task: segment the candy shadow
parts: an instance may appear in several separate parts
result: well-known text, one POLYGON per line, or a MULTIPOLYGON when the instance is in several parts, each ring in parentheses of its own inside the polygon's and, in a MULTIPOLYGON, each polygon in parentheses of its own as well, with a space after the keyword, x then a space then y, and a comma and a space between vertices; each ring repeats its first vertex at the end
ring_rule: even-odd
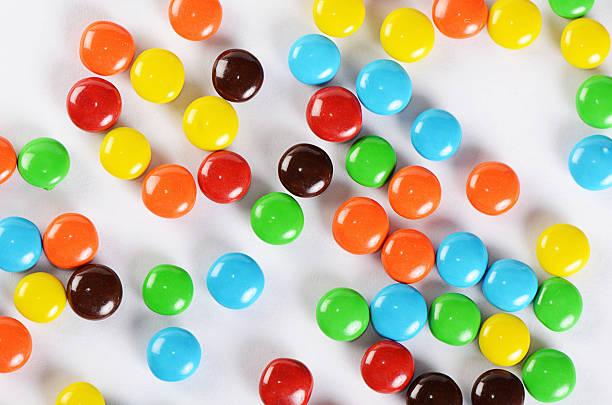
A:
POLYGON ((331 228, 332 223, 335 213, 342 203, 349 199, 354 193, 350 185, 339 180, 333 181, 328 188, 324 193, 323 198, 319 198, 315 201, 318 205, 319 220, 323 226, 331 228))
POLYGON ((275 190, 268 182, 261 179, 260 176, 254 174, 252 178, 251 184, 249 189, 245 196, 240 200, 236 203, 242 212, 248 216, 250 216, 251 211, 254 204, 262 197, 266 195, 275 191, 279 191, 286 192, 286 190, 275 190))
POLYGON ((127 270, 122 271, 116 270, 121 277, 127 278, 127 283, 123 282, 124 288, 125 290, 125 283, 129 285, 129 290, 139 298, 137 299, 142 299, 142 289, 145 278, 152 268, 159 265, 173 263, 172 259, 168 256, 159 254, 159 250, 151 248, 151 249, 140 251, 131 257, 137 258, 130 262, 127 270))
MULTIPOLYGON (((528 212, 523 221, 523 231, 529 253, 530 262, 535 264, 538 263, 536 252, 537 242, 541 233, 547 228, 553 225, 558 224, 563 222, 558 214, 543 208, 536 208, 528 212)), ((536 270, 536 273, 541 282, 543 280, 544 272, 536 270)))
POLYGON ((434 108, 434 103, 426 96, 418 92, 413 92, 412 96, 407 106, 400 112, 395 115, 397 118, 406 135, 408 140, 410 139, 410 131, 415 120, 422 112, 434 108))
POLYGON ((323 295, 332 289, 345 286, 346 280, 338 278, 336 275, 328 272, 320 272, 318 273, 309 273, 304 276, 301 283, 300 295, 302 300, 302 306, 305 312, 313 322, 315 320, 316 308, 319 301, 323 295))
POLYGON ((133 342, 130 346, 134 354, 143 361, 146 361, 146 350, 151 339, 157 332, 167 327, 172 326, 181 327, 181 319, 176 316, 165 316, 154 313, 143 305, 144 309, 134 316, 129 324, 129 335, 133 342))
POLYGON ((255 395, 259 396, 258 391, 258 384, 262 373, 266 366, 274 359, 286 357, 292 357, 287 350, 283 348, 282 344, 278 341, 274 342, 271 341, 271 336, 267 336, 265 339, 253 338, 245 340, 246 343, 241 346, 240 350, 236 351, 235 361, 236 361, 240 370, 240 375, 245 385, 249 387, 249 391, 255 395))
POLYGON ((79 377, 68 371, 57 369, 52 366, 43 368, 38 380, 38 385, 42 394, 45 399, 45 403, 54 404, 60 392, 65 388, 76 381, 80 381, 79 377))

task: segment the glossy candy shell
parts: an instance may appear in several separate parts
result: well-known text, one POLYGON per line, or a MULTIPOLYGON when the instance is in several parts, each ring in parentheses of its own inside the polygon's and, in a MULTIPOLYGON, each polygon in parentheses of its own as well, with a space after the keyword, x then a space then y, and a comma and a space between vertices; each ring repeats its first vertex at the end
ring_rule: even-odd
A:
POLYGON ((557 332, 566 331, 572 328, 578 321, 581 315, 583 307, 583 303, 581 295, 579 291, 573 284, 566 280, 558 277, 553 277, 544 281, 540 287, 534 301, 534 311, 537 318, 549 329, 557 332))
POLYGON ((351 341, 361 336, 369 324, 370 314, 367 302, 357 291, 346 288, 336 288, 329 291, 321 297, 317 305, 316 312, 316 318, 318 326, 325 335, 334 340, 341 341, 351 341))

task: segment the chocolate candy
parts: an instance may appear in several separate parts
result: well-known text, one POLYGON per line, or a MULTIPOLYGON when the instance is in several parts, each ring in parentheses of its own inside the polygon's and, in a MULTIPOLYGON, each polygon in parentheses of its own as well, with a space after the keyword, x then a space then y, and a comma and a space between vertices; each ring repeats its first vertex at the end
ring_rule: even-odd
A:
POLYGON ((68 282, 67 286, 68 300, 70 305, 76 314, 86 319, 93 320, 101 320, 107 318, 115 312, 121 303, 123 291, 121 282, 117 274, 111 269, 103 265, 91 264, 83 267, 73 273, 68 282))
POLYGON ((305 405, 309 402, 313 387, 313 377, 307 366, 297 360, 286 358, 280 358, 274 360, 268 364, 262 373, 259 384, 259 392, 261 400, 265 405, 305 405))
POLYGON ((414 360, 409 350, 402 345, 393 341, 385 340, 375 343, 369 347, 362 358, 360 370, 364 381, 370 388, 379 393, 388 394, 399 392, 407 386, 414 373, 414 360))
POLYGON ((255 96, 263 84, 264 74, 263 67, 257 58, 249 52, 239 49, 231 49, 225 51, 218 56, 214 63, 212 71, 212 81, 215 89, 220 96, 229 101, 236 102, 243 102, 248 100, 255 96))
POLYGON ((332 161, 325 151, 315 145, 307 144, 298 144, 288 149, 281 158, 278 165, 278 174, 281 182, 286 189, 291 193, 300 197, 314 197, 319 195, 324 192, 331 182, 333 170, 332 161))
POLYGON ((407 405, 432 405, 436 404, 453 405, 462 405, 462 394, 460 389, 453 379, 444 374, 438 373, 425 373, 415 378, 408 388, 407 395, 407 405))
POLYGON ((507 371, 499 369, 492 369, 480 375, 476 380, 472 388, 471 399, 473 405, 522 405, 524 402, 525 394, 523 385, 519 378, 507 371))

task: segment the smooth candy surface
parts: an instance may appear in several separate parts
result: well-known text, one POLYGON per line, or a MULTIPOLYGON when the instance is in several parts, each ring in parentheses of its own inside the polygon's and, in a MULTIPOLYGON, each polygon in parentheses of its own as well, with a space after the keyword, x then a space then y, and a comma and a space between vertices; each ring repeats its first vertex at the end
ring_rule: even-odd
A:
POLYGON ((513 315, 505 313, 499 313, 488 318, 483 324, 480 330, 478 343, 482 354, 490 361, 494 364, 505 367, 509 367, 518 363, 523 359, 529 350, 530 342, 530 336, 528 328, 521 319, 513 315))
POLYGON ((162 264, 157 266, 150 270, 144 281, 142 293, 144 301, 148 308, 157 313, 163 315, 176 315, 184 311, 190 304, 192 300, 194 287, 192 280, 188 272, 177 266, 166 264, 162 264))
POLYGON ((18 217, 8 217, 0 220, 0 269, 9 272, 19 272, 27 270, 33 267, 37 262, 42 252, 42 242, 40 232, 34 223, 24 218, 18 217))
POLYGON ((544 281, 540 287, 534 301, 534 311, 537 318, 548 328, 554 331, 559 332, 571 329, 578 321, 581 315, 583 307, 583 303, 581 295, 579 291, 573 284, 566 280, 558 277, 553 277, 544 281))
POLYGON ((556 402, 566 398, 571 394, 574 389, 576 382, 576 372, 575 367, 571 359, 565 354, 559 351, 551 349, 542 349, 531 354, 524 363, 522 371, 522 378, 528 392, 537 400, 543 402, 556 402))
POLYGON ((435 39, 435 34, 433 25, 427 16, 418 10, 411 8, 399 8, 392 11, 385 19, 382 24, 380 31, 380 41, 385 52, 393 58, 401 62, 415 62, 421 60, 432 50, 435 39))
POLYGON ((408 104, 412 95, 412 83, 408 74, 401 65, 391 60, 381 59, 372 62, 365 66, 359 73, 356 84, 356 89, 357 95, 362 104, 369 110, 377 114, 384 115, 390 115, 398 113, 404 109, 408 104))
POLYGON ((249 164, 243 157, 236 153, 228 151, 216 151, 207 156, 203 161, 199 168, 197 178, 199 187, 203 194, 209 199, 217 203, 226 204, 240 200, 248 191, 251 185, 252 173, 249 164))
POLYGON ((270 362, 263 371, 259 383, 259 395, 264 405, 305 405, 309 402, 313 388, 313 378, 308 368, 302 363, 297 360, 285 358, 279 358, 270 362))
POLYGON ((488 23, 488 31, 491 38, 499 45, 508 49, 522 49, 533 43, 540 33, 542 25, 542 16, 537 6, 529 0, 497 0, 490 9, 488 23))
POLYGON ((581 17, 591 10, 594 4, 594 0, 549 0, 549 4, 554 12, 561 17, 565 18, 570 19, 581 17))
POLYGON ((597 21, 587 18, 580 18, 570 22, 563 31, 561 39, 561 50, 563 55, 567 62, 576 67, 584 69, 591 69, 601 65, 609 54, 611 43, 610 36, 606 28, 597 21))
POLYGON ((284 187, 291 193, 299 197, 314 197, 323 193, 327 188, 331 182, 333 173, 333 167, 331 159, 324 150, 314 145, 302 143, 293 146, 284 153, 279 161, 278 168, 278 172, 279 178, 284 187))
POLYGON ((11 143, 5 138, 0 136, 0 184, 6 182, 12 175, 17 165, 17 157, 14 149, 11 143))
POLYGON ((435 262, 435 254, 433 246, 430 240, 422 233, 416 230, 410 229, 402 229, 392 233, 386 240, 383 246, 381 254, 381 260, 384 268, 388 275, 396 281, 403 283, 415 283, 425 278, 432 268, 435 262))
POLYGON ((537 257, 540 264, 545 271, 552 275, 560 277, 567 277, 581 270, 587 263, 590 256, 590 247, 589 242, 585 234, 578 228, 572 225, 566 224, 556 224, 545 229, 539 237, 537 244, 537 257))
POLYGON ((128 180, 134 179, 140 176, 145 172, 149 165, 151 160, 151 148, 148 141, 144 135, 135 129, 124 127, 120 127, 112 130, 107 133, 100 147, 100 161, 105 170, 112 175, 118 178, 128 180))
POLYGON ((177 165, 168 164, 157 167, 148 172, 143 181, 142 188, 142 199, 146 207, 155 215, 165 218, 177 218, 185 215, 193 208, 196 198, 196 187, 194 179, 190 172, 184 167, 177 165))
POLYGON ((95 264, 89 264, 74 272, 71 276, 67 284, 67 288, 68 302, 75 313, 83 318, 91 320, 102 320, 112 315, 118 308, 121 302, 123 294, 122 284, 117 274, 107 266, 95 264))
POLYGON ((25 145, 20 151, 18 159, 18 169, 23 179, 32 185, 50 191, 67 175, 70 167, 70 158, 68 152, 62 143, 52 138, 43 137, 32 140, 25 145))
POLYGON ((351 341, 361 336, 368 326, 370 318, 370 312, 367 302, 357 291, 347 288, 336 288, 329 291, 321 297, 317 305, 316 312, 316 318, 318 326, 325 335, 334 340, 341 341, 351 341))
POLYGON ((264 76, 264 71, 262 66, 258 59, 248 51, 240 49, 229 49, 220 54, 216 59, 213 65, 212 72, 212 79, 214 88, 220 96, 229 101, 236 102, 244 102, 253 98, 258 92, 263 84, 264 76))
POLYGON ((471 392, 472 405, 524 405, 525 391, 521 380, 513 374, 505 370, 497 369, 493 369, 485 372, 476 379, 471 392))
POLYGON ((585 80, 578 89, 576 96, 576 106, 578 114, 585 123, 593 127, 603 129, 608 128, 612 128, 612 77, 603 75, 595 75, 585 80))
POLYGON ((356 182, 364 186, 376 188, 384 185, 396 166, 397 159, 396 154, 391 144, 381 137, 371 135, 362 137, 355 141, 347 153, 345 163, 346 169, 350 177, 356 182))
POLYGON ((177 34, 186 39, 194 41, 202 41, 214 35, 219 28, 222 18, 222 7, 219 0, 171 0, 168 13, 171 26, 177 34))
POLYGON ((433 4, 432 11, 433 21, 437 28, 445 35, 451 38, 461 39, 472 37, 479 33, 487 25, 488 9, 484 0, 435 0, 433 4))
POLYGON ((99 390, 94 386, 86 382, 77 382, 71 384, 61 391, 56 400, 55 405, 105 405, 105 401, 99 390))
POLYGON ((385 394, 389 394, 401 391, 406 387, 412 378, 415 366, 414 360, 409 350, 397 342, 385 340, 372 344, 366 351, 361 362, 361 374, 364 381, 370 388, 377 392, 385 394))
POLYGON ((79 54, 81 61, 85 67, 94 73, 103 76, 110 76, 125 71, 129 66, 133 59, 135 52, 135 46, 133 38, 127 30, 120 25, 107 21, 97 21, 86 27, 82 34, 80 42, 79 54))
POLYGON ((317 85, 325 83, 331 80, 336 75, 341 63, 341 54, 338 48, 334 42, 326 37, 318 34, 310 34, 302 37, 295 41, 291 47, 289 53, 288 62, 290 71, 296 79, 305 84, 312 85, 317 85))
POLYGON ((113 126, 117 121, 121 112, 122 102, 120 94, 116 87, 111 83, 103 79, 95 77, 90 77, 78 81, 70 90, 67 97, 66 103, 68 114, 73 123, 79 128, 85 131, 94 132, 101 132, 113 126))
POLYGON ((361 26, 365 18, 366 10, 365 5, 363 0, 315 0, 313 7, 313 15, 316 26, 325 34, 334 37, 345 37, 350 35, 357 31, 361 26))
POLYGON ((99 241, 97 231, 93 223, 86 217, 77 213, 67 213, 58 216, 50 223, 45 232, 42 239, 44 252, 49 261, 57 267, 65 269, 73 269, 83 265, 91 261, 95 255, 98 249, 99 241))
POLYGON ((209 151, 213 151, 225 148, 233 142, 237 134, 239 126, 239 121, 236 112, 230 103, 221 97, 211 96, 204 96, 191 102, 184 113, 182 122, 183 130, 187 138, 192 144, 198 148, 209 151))
POLYGON ((399 215, 408 219, 421 219, 431 214, 436 210, 440 203, 441 197, 441 187, 438 179, 432 172, 425 168, 420 166, 407 166, 396 172, 389 183, 388 194, 389 202, 393 210, 399 215))
POLYGON ((346 201, 339 207, 334 216, 332 224, 332 231, 334 238, 338 245, 349 253, 358 254, 368 254, 377 251, 382 245, 389 232, 389 221, 386 213, 383 207, 375 201, 369 198, 363 197, 355 197, 346 201))
POLYGON ((425 158, 434 161, 440 161, 445 160, 453 156, 459 147, 462 137, 462 131, 460 123, 453 115, 446 111, 438 109, 429 109, 420 114, 413 123, 411 130, 411 140, 414 147, 419 154, 425 158))
POLYGON ((485 162, 478 165, 471 171, 466 184, 466 192, 469 202, 479 211, 490 216, 500 215, 506 212, 514 206, 518 200, 520 193, 520 185, 518 177, 514 171, 506 164, 498 162, 485 162))
POLYGON ((469 298, 461 294, 455 293, 448 293, 440 296, 435 299, 430 308, 428 321, 431 332, 438 340, 453 346, 462 346, 471 342, 477 337, 481 322, 481 314, 476 304, 469 298))
POLYGON ((185 71, 182 63, 178 57, 170 51, 157 48, 144 50, 133 62, 130 72, 130 76, 132 85, 137 94, 145 100, 156 104, 167 103, 173 100, 178 96, 182 89, 185 81, 185 71))
POLYGON ((511 259, 503 259, 495 262, 491 265, 484 278, 482 286, 482 290, 485 297, 491 304, 504 311, 509 312, 515 312, 524 308, 532 302, 538 289, 538 280, 534 271, 527 265, 519 261, 511 259))
POLYGON ((420 375, 413 380, 408 389, 406 405, 435 405, 439 404, 450 405, 463 405, 462 392, 454 380, 445 374, 437 373, 426 373, 420 375))
POLYGON ((456 232, 446 237, 438 247, 436 259, 436 266, 439 274, 444 281, 450 285, 457 287, 469 287, 479 283, 486 271, 488 264, 488 253, 485 245, 477 236, 471 233, 463 232, 456 232))
POLYGON ((65 307, 66 303, 66 294, 63 284, 54 276, 48 273, 36 272, 26 276, 20 281, 15 290, 13 299, 16 308, 23 316, 31 321, 38 323, 47 323, 52 321, 60 315, 65 307))
POLYGON ((322 139, 331 142, 343 142, 351 139, 359 133, 362 123, 362 117, 361 106, 358 99, 348 90, 342 87, 336 86, 332 86, 319 89, 310 99, 306 111, 306 118, 309 126, 313 133, 322 139))
POLYGON ((0 316, 0 341, 2 345, 2 350, 0 350, 0 373, 9 373, 18 370, 26 364, 31 354, 32 348, 32 338, 27 328, 19 321, 13 318, 5 316, 0 316))
POLYGON ((289 243, 296 239, 300 234, 304 225, 304 217, 303 212, 299 204, 294 198, 287 194, 278 192, 274 192, 263 196, 253 205, 250 216, 251 226, 256 235, 262 240, 267 243, 275 245, 281 245, 289 243))
POLYGON ((404 341, 412 338, 418 334, 427 322, 427 306, 425 300, 419 291, 410 286, 405 284, 397 283, 388 286, 379 291, 373 300, 370 308, 372 324, 377 333, 386 338, 397 341, 404 341))
POLYGON ((161 380, 171 382, 182 381, 192 375, 198 369, 201 359, 202 351, 199 343, 196 337, 188 331, 184 329, 176 327, 171 327, 160 330, 152 337, 147 348, 147 360, 149 368, 154 375, 161 380))
POLYGON ((208 290, 212 297, 221 305, 230 309, 242 309, 247 307, 254 303, 262 293, 264 286, 264 275, 260 267, 252 258, 245 254, 241 253, 229 253, 222 256, 215 261, 209 270, 206 281, 208 290))
POLYGON ((568 163, 570 172, 576 183, 585 189, 593 191, 598 191, 607 189, 612 187, 612 139, 606 136, 600 135, 594 135, 582 139, 575 145, 570 154, 568 163))

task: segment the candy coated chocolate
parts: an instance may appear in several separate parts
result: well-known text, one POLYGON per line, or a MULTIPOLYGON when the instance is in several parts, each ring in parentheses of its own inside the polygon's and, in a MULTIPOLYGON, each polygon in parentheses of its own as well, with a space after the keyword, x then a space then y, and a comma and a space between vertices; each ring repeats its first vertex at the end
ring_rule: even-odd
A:
POLYGON ((261 400, 265 405, 306 405, 309 401, 313 388, 313 378, 308 368, 301 362, 293 359, 285 358, 280 358, 274 360, 268 364, 262 373, 259 385, 259 392, 261 400))
POLYGON ((220 96, 229 101, 236 102, 243 102, 248 100, 255 96, 263 84, 264 74, 263 67, 256 57, 247 51, 239 49, 231 49, 225 51, 218 56, 214 63, 212 70, 212 80, 215 89, 220 96))
POLYGON ((209 199, 217 203, 224 204, 231 203, 240 200, 247 192, 250 186, 252 174, 249 164, 243 157, 236 153, 223 150, 214 152, 206 157, 200 166, 197 177, 199 187, 203 194, 209 199))
POLYGON ((513 374, 505 370, 497 369, 493 369, 487 371, 478 377, 475 382, 472 389, 471 398, 473 405, 523 405, 525 396, 524 388, 520 379, 513 374))
POLYGON ((70 305, 76 314, 86 319, 93 320, 99 320, 107 318, 115 312, 121 303, 123 291, 121 281, 115 272, 106 266, 95 264, 91 264, 83 267, 73 273, 68 282, 67 286, 68 300, 70 305))
POLYGON ((415 378, 408 388, 407 395, 407 405, 435 405, 439 404, 450 405, 462 405, 463 402, 461 390, 452 378, 444 374, 438 373, 425 373, 415 378))
POLYGON ((281 158, 278 165, 278 174, 281 182, 286 189, 293 194, 300 197, 314 197, 319 195, 324 192, 331 182, 333 170, 332 161, 325 151, 315 145, 307 144, 298 144, 288 149, 281 158))
POLYGON ((408 384, 414 373, 414 360, 409 350, 402 345, 393 341, 385 340, 376 343, 369 347, 362 358, 361 367, 361 373, 365 383, 373 390, 380 393, 387 394, 398 392, 405 388, 408 384))

